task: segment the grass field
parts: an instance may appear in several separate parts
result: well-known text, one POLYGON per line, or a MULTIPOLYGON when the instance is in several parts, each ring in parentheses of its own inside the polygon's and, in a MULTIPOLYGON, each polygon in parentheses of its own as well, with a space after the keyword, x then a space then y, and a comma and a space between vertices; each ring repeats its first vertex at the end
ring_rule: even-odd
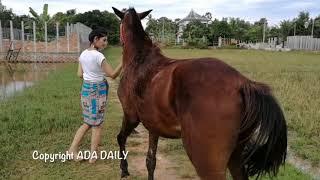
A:
MULTIPOLYGON (((41 161, 32 160, 32 152, 36 150, 48 153, 56 153, 65 151, 68 147, 76 130, 82 122, 79 95, 81 80, 76 77, 76 64, 70 64, 49 75, 47 79, 42 81, 0 104, 0 179, 18 179, 22 178, 31 179, 86 179, 95 177, 97 179, 119 179, 119 162, 114 160, 99 161, 94 165, 90 165, 86 162, 77 163, 73 162, 65 162, 45 163, 41 161)), ((175 58, 204 57, 216 57, 222 59, 252 79, 270 84, 274 90, 274 93, 283 107, 289 127, 289 143, 293 151, 300 156, 316 165, 320 160, 320 141, 320 108, 320 54, 299 52, 273 52, 238 50, 195 50, 167 49, 163 52, 170 57, 175 58)), ((120 104, 115 101, 116 96, 115 91, 115 85, 110 93, 106 119, 104 126, 102 146, 105 150, 118 150, 116 136, 120 128, 122 113, 120 104)), ((186 178, 194 176, 194 171, 186 156, 179 140, 169 140, 165 147, 160 147, 160 151, 168 154, 170 158, 180 163, 181 168, 176 170, 181 176, 186 178)), ((312 179, 307 175, 303 174, 288 164, 285 169, 281 169, 280 176, 276 179, 312 179)), ((108 48, 105 53, 109 62, 115 66, 121 58, 121 48, 108 48)), ((88 135, 80 149, 84 150, 89 149, 89 136, 88 135)), ((132 179, 146 179, 132 175, 132 179)), ((134 165, 130 163, 129 167, 134 165)))

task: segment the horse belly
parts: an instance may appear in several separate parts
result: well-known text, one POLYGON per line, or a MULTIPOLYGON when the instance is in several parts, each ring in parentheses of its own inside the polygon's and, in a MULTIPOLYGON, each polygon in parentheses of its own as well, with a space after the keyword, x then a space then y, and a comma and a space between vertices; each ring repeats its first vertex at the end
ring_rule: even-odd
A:
POLYGON ((138 114, 140 114, 139 116, 140 120, 142 123, 148 130, 156 133, 162 137, 169 138, 180 138, 181 136, 181 125, 177 118, 174 114, 171 109, 162 108, 158 108, 155 104, 151 106, 144 107, 142 108, 143 112, 138 114))
POLYGON ((158 133, 160 136, 168 138, 181 138, 181 125, 179 120, 174 111, 174 109, 171 104, 173 98, 171 93, 172 79, 172 73, 174 69, 172 65, 172 67, 168 67, 164 70, 159 72, 152 80, 146 92, 143 105, 141 109, 143 113, 141 114, 144 118, 141 120, 145 127, 153 131, 158 133))

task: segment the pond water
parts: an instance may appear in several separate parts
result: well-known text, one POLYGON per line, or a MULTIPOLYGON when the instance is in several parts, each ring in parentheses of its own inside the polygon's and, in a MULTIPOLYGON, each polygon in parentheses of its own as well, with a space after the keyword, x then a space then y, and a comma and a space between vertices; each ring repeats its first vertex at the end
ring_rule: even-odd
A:
POLYGON ((55 71, 59 68, 66 65, 61 63, 57 64, 53 63, 47 64, 35 64, 37 63, 29 64, 6 64, 2 63, 1 65, 0 63, 0 101, 8 97, 13 96, 16 92, 23 91, 24 89, 29 87, 33 85, 39 81, 45 79, 51 71, 55 71))

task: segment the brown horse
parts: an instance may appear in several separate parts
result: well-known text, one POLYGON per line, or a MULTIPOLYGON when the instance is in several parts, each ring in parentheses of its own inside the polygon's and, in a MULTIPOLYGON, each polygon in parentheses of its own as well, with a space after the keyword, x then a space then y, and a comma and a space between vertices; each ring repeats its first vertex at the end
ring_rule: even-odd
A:
MULTIPOLYGON (((124 112, 124 116, 121 130, 117 137, 121 152, 124 151, 127 138, 135 127, 141 122, 149 132, 149 146, 146 161, 148 172, 148 179, 153 179, 156 162, 156 152, 159 137, 174 138, 182 138, 185 150, 201 179, 226 179, 226 169, 229 168, 234 179, 248 179, 248 175, 259 177, 265 174, 276 175, 280 165, 284 164, 286 156, 287 140, 287 128, 283 112, 267 85, 249 80, 236 70, 220 60, 212 58, 205 58, 176 60, 165 57, 157 46, 153 44, 141 25, 141 20, 149 14, 151 10, 139 14, 132 8, 122 12, 113 7, 116 15, 121 18, 120 35, 123 42, 123 75, 120 82, 118 93, 124 112)), ((127 160, 121 160, 121 177, 129 176, 127 160)))

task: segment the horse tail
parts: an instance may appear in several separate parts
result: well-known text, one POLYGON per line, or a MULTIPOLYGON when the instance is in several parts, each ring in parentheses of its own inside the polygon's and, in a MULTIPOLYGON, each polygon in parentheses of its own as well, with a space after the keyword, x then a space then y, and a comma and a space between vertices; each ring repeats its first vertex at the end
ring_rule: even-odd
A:
POLYGON ((285 163, 287 151, 287 127, 283 111, 275 98, 272 94, 270 88, 266 85, 258 82, 248 81, 241 87, 240 92, 242 96, 244 106, 242 113, 242 119, 239 138, 239 142, 244 148, 241 155, 245 169, 249 176, 256 176, 258 178, 262 175, 269 174, 270 176, 274 176, 278 173, 279 167, 285 163))

